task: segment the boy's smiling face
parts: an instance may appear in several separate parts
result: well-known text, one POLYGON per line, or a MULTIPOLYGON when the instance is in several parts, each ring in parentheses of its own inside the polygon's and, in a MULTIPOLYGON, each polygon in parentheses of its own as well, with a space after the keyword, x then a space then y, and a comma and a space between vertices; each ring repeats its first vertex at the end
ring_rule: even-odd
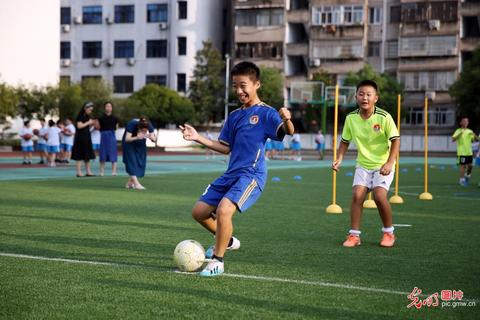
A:
POLYGON ((258 100, 257 91, 260 86, 259 81, 254 81, 247 75, 236 75, 232 77, 232 82, 233 89, 237 97, 241 103, 248 106, 254 104, 258 100))

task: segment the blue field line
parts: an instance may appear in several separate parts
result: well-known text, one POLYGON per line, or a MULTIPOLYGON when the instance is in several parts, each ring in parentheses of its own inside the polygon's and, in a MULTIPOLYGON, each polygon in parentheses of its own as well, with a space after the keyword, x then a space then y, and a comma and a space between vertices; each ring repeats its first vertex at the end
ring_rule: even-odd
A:
MULTIPOLYGON (((227 168, 227 158, 223 156, 218 156, 214 159, 206 159, 204 155, 163 155, 161 156, 149 156, 147 159, 147 166, 146 175, 189 173, 199 173, 222 172, 227 168)), ((75 177, 75 164, 73 162, 68 165, 62 165, 52 168, 35 166, 10 169, 0 169, 0 181, 29 180, 62 179, 75 177)), ((266 163, 269 170, 284 169, 321 168, 329 168, 331 165, 331 160, 306 160, 302 161, 284 160, 271 160, 266 163)), ((455 163, 456 159, 444 158, 429 158, 429 163, 434 171, 438 165, 446 165, 450 167, 455 163)), ((400 165, 423 165, 423 157, 406 157, 400 159, 400 165)), ((22 158, 0 158, 0 163, 11 163, 18 164, 22 162, 22 158)), ((118 164, 118 172, 120 176, 126 176, 125 169, 120 156, 118 164)), ((346 168, 355 166, 355 160, 344 160, 342 167, 346 168)), ((92 166, 94 173, 98 174, 99 170, 99 161, 93 161, 92 166)), ((107 162, 105 171, 107 178, 109 176, 110 164, 107 162)))

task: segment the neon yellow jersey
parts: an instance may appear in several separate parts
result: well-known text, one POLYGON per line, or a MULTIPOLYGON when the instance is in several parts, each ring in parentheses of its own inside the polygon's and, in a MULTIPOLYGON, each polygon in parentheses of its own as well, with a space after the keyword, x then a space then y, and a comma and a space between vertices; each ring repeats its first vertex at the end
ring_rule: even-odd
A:
POLYGON ((460 156, 472 156, 473 154, 472 147, 472 143, 474 140, 475 135, 473 131, 471 129, 465 128, 458 128, 454 133, 452 137, 456 138, 457 148, 457 155, 460 156))
POLYGON ((357 161, 357 165, 369 170, 378 169, 387 162, 389 156, 391 141, 400 138, 399 133, 393 119, 389 113, 382 109, 375 107, 374 112, 368 119, 363 119, 360 114, 360 109, 355 110, 347 115, 342 133, 342 141, 349 144, 352 140, 357 147, 358 152, 357 161))

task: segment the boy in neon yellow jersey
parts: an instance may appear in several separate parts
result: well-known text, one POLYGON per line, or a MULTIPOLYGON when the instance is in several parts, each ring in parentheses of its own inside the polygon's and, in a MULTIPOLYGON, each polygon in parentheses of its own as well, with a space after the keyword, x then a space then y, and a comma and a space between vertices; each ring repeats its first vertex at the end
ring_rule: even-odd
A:
POLYGON ((388 191, 394 175, 394 168, 395 160, 399 151, 400 141, 399 133, 393 120, 389 113, 375 106, 378 99, 376 82, 369 80, 363 80, 357 86, 356 101, 359 108, 347 115, 342 134, 342 139, 339 147, 337 160, 332 163, 332 169, 338 171, 350 142, 353 141, 357 147, 358 152, 355 175, 353 183, 353 196, 350 210, 351 220, 351 228, 343 246, 348 247, 354 247, 360 245, 360 224, 364 200, 368 191, 373 190, 374 197, 383 225, 382 231, 383 235, 380 245, 384 247, 393 247, 395 240, 392 218, 392 210, 387 198, 388 191))
POLYGON ((460 122, 460 127, 454 133, 451 139, 457 143, 457 151, 458 165, 460 165, 460 174, 459 185, 467 186, 469 180, 471 176, 472 168, 473 153, 472 148, 472 142, 476 140, 478 142, 479 138, 472 130, 468 128, 469 123, 469 119, 467 117, 463 117, 460 122))

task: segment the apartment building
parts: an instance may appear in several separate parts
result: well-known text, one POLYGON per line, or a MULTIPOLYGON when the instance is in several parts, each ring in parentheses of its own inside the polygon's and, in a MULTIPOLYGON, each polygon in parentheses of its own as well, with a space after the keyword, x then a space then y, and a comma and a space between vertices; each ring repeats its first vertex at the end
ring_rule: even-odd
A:
POLYGON ((454 100, 448 95, 448 88, 457 79, 464 61, 480 43, 479 29, 480 2, 472 0, 329 0, 236 0, 235 5, 235 59, 248 59, 257 63, 276 67, 285 73, 285 91, 288 98, 291 82, 310 80, 312 75, 322 69, 330 73, 341 84, 349 72, 356 72, 366 64, 373 66, 377 71, 391 74, 405 87, 404 108, 404 129, 413 131, 420 130, 419 124, 423 123, 423 106, 425 94, 429 97, 430 109, 430 126, 434 132, 446 133, 456 126, 454 100), (283 38, 284 47, 280 46, 283 38))
POLYGON ((60 52, 61 78, 76 82, 89 78, 102 78, 114 85, 114 93, 118 96, 128 95, 149 83, 157 83, 182 93, 188 92, 188 85, 195 66, 195 53, 202 48, 202 41, 210 41, 220 50, 228 51, 228 44, 224 38, 224 30, 228 30, 227 21, 226 2, 222 0, 191 0, 185 1, 167 0, 61 0, 60 19, 60 29, 61 35, 60 52))
POLYGON ((284 17, 285 15, 285 0, 234 0, 234 16, 235 29, 234 33, 235 45, 233 56, 233 63, 244 60, 248 60, 261 65, 273 67, 283 71, 284 61, 285 27, 284 17))

